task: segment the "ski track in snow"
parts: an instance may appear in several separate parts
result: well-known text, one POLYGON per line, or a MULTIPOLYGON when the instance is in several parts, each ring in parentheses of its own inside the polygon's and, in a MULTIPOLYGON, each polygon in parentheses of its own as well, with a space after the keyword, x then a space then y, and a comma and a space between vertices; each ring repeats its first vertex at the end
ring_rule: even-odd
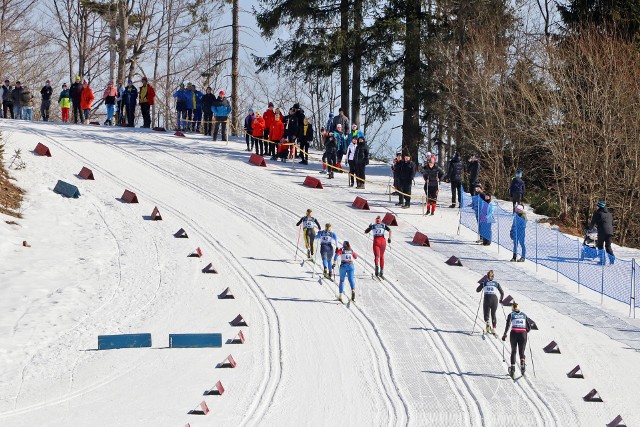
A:
MULTIPOLYGON (((100 140, 100 143, 110 146, 167 176, 179 181, 184 185, 198 190, 204 198, 212 198, 218 202, 244 214, 250 220, 261 223, 267 228, 271 225, 247 211, 235 205, 230 204, 222 197, 214 197, 203 188, 191 182, 179 177, 139 156, 119 146, 100 140)), ((408 421, 408 415, 405 402, 399 397, 405 413, 403 418, 398 419, 398 403, 394 402, 389 394, 392 388, 399 393, 399 389, 396 384, 388 385, 389 380, 382 377, 383 368, 378 365, 377 370, 379 382, 387 394, 388 403, 391 407, 390 412, 395 420, 392 424, 401 425, 406 425, 408 421)), ((372 320, 366 317, 362 312, 358 310, 374 330, 384 354, 380 355, 380 350, 375 350, 372 336, 366 330, 364 326, 365 321, 354 314, 353 316, 358 322, 362 332, 369 342, 372 352, 377 353, 379 364, 386 362, 389 373, 384 376, 393 378, 391 367, 388 357, 388 351, 379 336, 372 320)), ((291 210, 268 199, 257 193, 253 192, 222 176, 214 174, 185 161, 163 150, 158 150, 192 167, 200 170, 206 174, 234 186, 239 190, 249 193, 253 196, 271 204, 280 210, 288 212, 292 217, 297 219, 297 215, 291 210)), ((282 245, 288 246, 292 243, 276 234, 282 245)), ((255 417, 257 422, 261 417, 254 414, 247 414, 245 422, 255 417)), ((79 156, 88 164, 95 164, 90 160, 85 158, 74 152, 75 156, 79 156)), ((265 404, 262 415, 266 412, 273 399, 273 395, 266 406, 265 404)), ((91 139, 97 139, 94 135, 76 132, 91 139)), ((100 167, 96 168, 106 174, 111 175, 112 179, 118 179, 100 167)), ((137 194, 146 194, 138 190, 137 194)), ((145 198, 152 200, 149 196, 145 195, 145 198)), ((185 218, 184 213, 179 216, 185 218)), ((48 136, 43 135, 53 142, 48 136)), ((260 289, 257 283, 256 288, 260 289)), ((196 226, 192 222, 192 227, 196 226)), ((264 295, 265 299, 269 299, 264 295)), ((274 387, 273 393, 276 391, 274 387)))
MULTIPOLYGON (((508 378, 502 356, 509 357, 505 344, 489 335, 484 339, 460 329, 460 320, 471 325, 475 318, 477 298, 460 293, 461 286, 442 264, 440 258, 424 258, 424 249, 403 243, 401 253, 388 244, 386 253, 387 275, 380 286, 359 280, 359 301, 344 308, 342 304, 334 304, 352 318, 374 361, 373 372, 387 416, 379 425, 435 425, 432 419, 424 418, 425 405, 430 414, 449 414, 448 425, 492 426, 519 423, 529 425, 578 425, 586 419, 579 412, 580 405, 566 399, 566 395, 552 383, 536 381, 527 376, 514 381, 508 378), (402 342, 412 340, 421 352, 402 355, 402 342), (434 395, 444 397, 431 402, 421 400, 423 387, 434 395), (445 398, 445 384, 451 395, 451 402, 445 398), (420 265, 407 259, 420 259, 420 265)), ((104 138, 89 129, 69 126, 62 128, 75 136, 93 140, 207 200, 225 207, 239 217, 266 229, 274 229, 274 221, 282 229, 280 214, 284 223, 298 220, 304 204, 327 218, 340 217, 340 231, 347 230, 362 260, 357 265, 367 279, 373 268, 369 237, 362 236, 362 219, 353 220, 353 209, 342 203, 333 203, 330 208, 313 198, 313 191, 295 195, 288 207, 275 201, 259 188, 269 174, 286 175, 297 180, 305 175, 273 165, 273 169, 246 167, 228 157, 215 156, 217 146, 192 147, 189 143, 200 143, 204 140, 182 140, 156 133, 132 133, 114 129, 104 138), (260 202, 244 209, 239 193, 260 202), (244 176, 241 184, 216 171, 233 171, 235 176, 244 176), (231 193, 216 190, 218 183, 230 187, 231 193), (179 157, 174 149, 178 149, 194 158, 179 157), (128 143, 134 137, 135 144, 128 143)), ((183 221, 189 230, 210 246, 228 264, 257 303, 264 321, 264 350, 262 378, 254 397, 243 413, 240 425, 260 425, 275 413, 282 414, 287 402, 287 384, 283 383, 284 357, 280 316, 273 300, 242 261, 191 214, 187 214, 171 199, 153 196, 112 172, 104 159, 92 159, 83 154, 81 146, 56 140, 42 130, 19 124, 15 128, 39 134, 58 149, 83 162, 110 181, 131 189, 139 188, 136 193, 183 221)), ((71 419, 71 401, 98 389, 140 368, 145 362, 144 358, 89 385, 74 388, 75 370, 85 358, 86 353, 77 354, 70 367, 67 393, 61 397, 17 409, 26 374, 37 355, 52 343, 75 331, 115 300, 122 286, 122 248, 103 211, 92 203, 118 248, 118 281, 110 296, 98 308, 55 337, 37 345, 22 367, 18 389, 13 401, 13 410, 0 414, 0 419, 64 403, 71 419)), ((144 220, 138 227, 146 230, 154 250, 157 282, 131 317, 141 316, 153 305, 164 285, 158 242, 144 220)), ((267 186, 280 194, 291 193, 289 180, 270 180, 267 186)), ((296 246, 290 239, 276 232, 271 236, 274 244, 286 251, 296 246)), ((337 283, 319 278, 321 289, 328 297, 334 297, 337 283)), ((401 242, 416 226, 405 220, 405 229, 394 235, 394 242, 401 242)), ((13 326, 14 336, 22 320, 37 303, 37 299, 30 302, 13 326)), ((371 217, 376 210, 384 209, 398 216, 393 209, 372 205, 371 217)), ((327 189, 344 190, 342 186, 327 184, 327 189)), ((304 270, 309 273, 308 265, 303 261, 304 270)), ((69 142, 80 139, 67 136, 69 142)))

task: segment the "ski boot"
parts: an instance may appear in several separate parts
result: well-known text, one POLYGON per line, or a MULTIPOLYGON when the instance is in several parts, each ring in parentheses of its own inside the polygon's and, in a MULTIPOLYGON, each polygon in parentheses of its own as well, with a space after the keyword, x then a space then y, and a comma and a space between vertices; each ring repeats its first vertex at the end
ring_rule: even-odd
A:
POLYGON ((307 259, 311 259, 311 253, 310 249, 307 249, 307 259))
POLYGON ((520 257, 517 261, 518 262, 524 262, 525 260, 525 258, 524 257, 520 257))
POLYGON ((326 267, 324 267, 323 274, 324 277, 327 278, 328 278, 328 271, 326 267))
POLYGON ((341 301, 339 302, 343 303, 343 295, 345 294, 341 293, 337 295, 337 301, 341 301))
POLYGON ((491 333, 491 327, 489 322, 487 320, 485 330, 487 333, 491 333))
POLYGON ((521 373, 524 377, 526 367, 525 360, 526 359, 521 359, 520 367, 521 373))
POLYGON ((382 268, 379 273, 379 277, 380 279, 384 279, 384 272, 382 268))
POLYGON ((378 265, 375 265, 375 271, 374 273, 377 278, 379 275, 379 269, 378 265))
POLYGON ((353 290, 352 288, 351 301, 354 302, 355 302, 356 293, 354 288, 353 290))
POLYGON ((448 207, 450 208, 454 208, 457 206, 455 205, 457 204, 453 203, 448 207))
POLYGON ((515 262, 517 261, 517 257, 516 254, 513 254, 512 258, 511 258, 510 262, 515 262))
POLYGON ((426 215, 424 216, 429 215, 431 214, 431 210, 429 209, 426 210, 426 215))
POLYGON ((431 216, 435 215, 435 207, 431 212, 431 216))
POLYGON ((515 365, 511 365, 508 369, 508 373, 511 378, 514 379, 515 375, 515 365))

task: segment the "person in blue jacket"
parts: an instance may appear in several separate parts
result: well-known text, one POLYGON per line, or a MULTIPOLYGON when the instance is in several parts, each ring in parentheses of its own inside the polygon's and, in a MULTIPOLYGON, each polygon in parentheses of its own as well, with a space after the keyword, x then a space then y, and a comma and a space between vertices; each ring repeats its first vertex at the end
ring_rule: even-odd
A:
POLYGON ((187 114, 186 116, 187 105, 188 93, 185 87, 184 83, 181 83, 179 89, 175 92, 173 96, 176 102, 177 122, 177 130, 186 130, 187 122, 186 123, 187 114))
POLYGON ((127 124, 128 127, 135 127, 135 108, 137 103, 138 95, 138 90, 133 84, 132 80, 128 80, 128 85, 125 89, 122 95, 122 104, 126 112, 127 124))
POLYGON ((324 230, 319 231, 315 238, 315 239, 320 241, 320 252, 322 259, 324 277, 333 281, 333 267, 331 259, 332 255, 334 252, 334 243, 337 250, 338 242, 337 236, 331 229, 331 224, 327 223, 324 230))
POLYGON ((512 179, 509 192, 513 205, 513 212, 515 213, 516 209, 516 205, 522 203, 522 199, 525 192, 525 184, 522 178, 522 170, 518 169, 514 178, 512 179))
POLYGON ((510 236, 513 241, 513 256, 510 262, 524 262, 526 258, 526 248, 525 243, 527 218, 524 210, 524 206, 519 203, 516 207, 512 225, 510 232, 510 236), (518 245, 520 245, 521 251, 521 257, 517 260, 517 251, 518 245))
POLYGON ((355 268, 353 260, 358 258, 356 253, 352 249, 348 241, 344 241, 342 248, 336 250, 334 258, 334 265, 339 256, 341 260, 340 269, 339 295, 336 297, 341 303, 344 293, 344 285, 345 277, 348 278, 352 293, 351 300, 355 302, 355 268))
POLYGON ((219 95, 214 102, 212 107, 212 111, 214 116, 215 124, 213 135, 213 140, 216 141, 218 133, 221 129, 222 140, 227 141, 227 126, 228 116, 231 111, 231 106, 228 99, 225 97, 225 93, 222 89, 219 93, 219 95))

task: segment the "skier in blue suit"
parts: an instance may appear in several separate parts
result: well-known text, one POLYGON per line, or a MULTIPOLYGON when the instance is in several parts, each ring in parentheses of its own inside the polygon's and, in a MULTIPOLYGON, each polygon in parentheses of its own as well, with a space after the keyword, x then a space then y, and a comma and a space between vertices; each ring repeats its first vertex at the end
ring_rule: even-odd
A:
POLYGON ((339 294, 337 298, 341 303, 344 292, 344 283, 345 277, 348 277, 349 283, 352 291, 351 300, 355 302, 355 267, 352 260, 357 259, 357 254, 352 249, 348 241, 344 241, 342 248, 336 250, 334 258, 334 267, 339 255, 341 260, 340 269, 340 273, 339 294))
POLYGON ((319 231, 315 238, 315 239, 320 241, 320 252, 324 269, 323 272, 325 278, 332 280, 333 267, 331 259, 332 255, 334 252, 334 243, 336 249, 338 246, 338 240, 336 234, 331 229, 331 224, 327 223, 324 230, 319 231))

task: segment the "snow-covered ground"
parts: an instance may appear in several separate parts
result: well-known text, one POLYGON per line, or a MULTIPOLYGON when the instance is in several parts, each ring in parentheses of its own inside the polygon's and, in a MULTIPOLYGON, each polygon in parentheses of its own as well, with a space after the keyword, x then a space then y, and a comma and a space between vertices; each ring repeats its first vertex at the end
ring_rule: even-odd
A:
MULTIPOLYGON (((420 206, 398 211, 385 194, 389 167, 371 164, 368 177, 380 183, 359 191, 348 187, 345 174, 328 181, 316 162, 306 166, 269 162, 265 169, 248 164, 243 142, 215 143, 198 135, 185 138, 143 130, 0 120, 9 155, 21 147, 28 168, 12 172, 27 194, 18 226, 0 222, 0 426, 55 426, 78 425, 131 426, 270 425, 383 426, 391 425, 512 426, 603 426, 620 413, 628 425, 640 425, 640 385, 637 368, 640 358, 640 322, 628 318, 628 307, 590 293, 530 263, 509 264, 507 250, 475 245, 473 233, 463 228, 458 236, 458 210, 443 208, 432 217, 422 217, 420 206), (499 339, 480 337, 481 319, 471 335, 479 299, 475 283, 489 269, 541 329, 531 333, 527 376, 515 382, 506 376, 508 350, 499 339), (318 270, 296 258, 297 221, 309 207, 322 224, 330 222, 341 240, 349 240, 361 257, 356 267, 358 302, 347 306, 335 301, 336 285, 318 279, 318 270), (362 232, 376 215, 394 211, 399 221, 386 255, 385 281, 372 280, 371 238, 362 232), (153 348, 97 351, 98 334, 151 332, 153 348), (169 333, 222 332, 223 348, 167 349, 169 333), (51 191, 59 178, 78 186, 82 197, 68 200, 51 191), (429 235, 432 248, 413 246, 410 241, 417 229, 429 235), (307 174, 320 178, 326 188, 317 191, 300 185, 307 174), (357 194, 368 199, 372 211, 355 210, 350 205, 357 194), (118 200, 125 188, 137 193, 140 204, 124 204, 118 200), (39 141, 50 147, 53 158, 39 157, 30 152, 39 141), (204 399, 212 411, 206 416, 186 414, 204 399), (203 396, 219 379, 227 388, 223 396, 203 396), (93 169, 96 181, 84 181, 75 176, 83 166, 93 169), (605 402, 587 403, 581 398, 595 387, 605 402), (230 353, 238 361, 235 369, 215 368, 230 353), (443 262, 452 254, 461 257, 465 267, 449 267, 443 262), (246 333, 246 344, 226 344, 241 328, 246 333), (562 354, 545 354, 541 348, 555 339, 562 354), (566 373, 579 363, 586 378, 568 379, 566 373), (234 328, 229 323, 240 312, 250 326, 234 328), (220 301, 216 295, 229 286, 237 299, 220 301), (220 274, 202 274, 201 269, 211 261, 220 274), (156 205, 164 221, 147 220, 156 205), (197 247, 203 248, 203 259, 186 257, 197 247), (189 239, 173 238, 179 227, 189 232, 189 239)), ((449 192, 443 187, 440 202, 448 206, 449 192)), ((505 319, 500 309, 498 330, 502 331, 505 319)), ((423 195, 419 177, 413 193, 423 195)))

